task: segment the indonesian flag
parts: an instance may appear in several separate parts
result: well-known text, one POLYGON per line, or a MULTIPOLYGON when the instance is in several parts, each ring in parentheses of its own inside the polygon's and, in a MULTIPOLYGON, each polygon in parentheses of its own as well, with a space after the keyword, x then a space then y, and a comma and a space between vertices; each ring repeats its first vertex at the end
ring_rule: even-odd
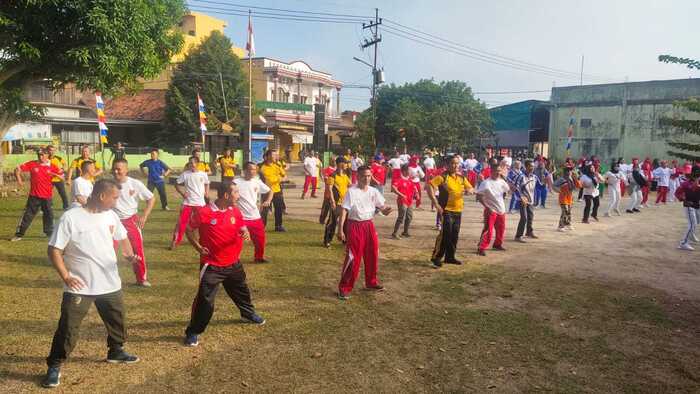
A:
POLYGON ((246 49, 248 52, 248 56, 252 58, 255 54, 254 38, 252 24, 252 20, 250 15, 249 14, 248 35, 248 40, 246 45, 246 49))
POLYGON ((107 136, 108 129, 106 125, 106 117, 104 111, 104 103, 101 97, 101 92, 97 91, 95 92, 96 106, 96 111, 101 142, 105 145, 108 141, 107 136))
POLYGON ((206 124, 207 119, 206 116, 204 103, 198 93, 197 95, 197 100, 199 116, 200 125, 200 129, 203 135, 207 131, 206 124))

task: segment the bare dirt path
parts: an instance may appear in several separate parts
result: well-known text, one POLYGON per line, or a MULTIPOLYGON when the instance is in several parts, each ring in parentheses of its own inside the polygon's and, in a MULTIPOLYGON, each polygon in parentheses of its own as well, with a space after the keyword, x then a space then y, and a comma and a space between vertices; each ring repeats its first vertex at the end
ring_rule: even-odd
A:
MULTIPOLYGON (((505 253, 491 252, 486 258, 474 255, 482 227, 482 209, 472 196, 466 197, 458 253, 463 262, 475 261, 549 273, 563 274, 603 281, 619 281, 652 287, 684 299, 700 299, 700 250, 693 252, 681 251, 676 248, 681 235, 687 229, 680 203, 656 206, 652 205, 639 214, 603 217, 608 201, 605 195, 602 199, 598 223, 580 224, 583 208, 583 203, 575 203, 573 211, 574 232, 560 233, 556 231, 560 211, 555 193, 548 197, 548 208, 535 210, 534 229, 540 238, 521 245, 512 241, 519 216, 515 214, 507 216, 505 253)), ((435 213, 430 211, 430 203, 423 193, 424 209, 414 211, 411 239, 393 240, 390 236, 396 215, 375 218, 381 243, 381 251, 383 259, 424 259, 427 263, 437 233, 434 229, 435 213)), ((290 217, 317 222, 321 204, 322 189, 318 189, 320 198, 301 200, 302 171, 300 167, 293 166, 289 178, 298 188, 285 190, 285 199, 290 217)), ((395 206, 394 196, 385 191, 388 202, 395 206)), ((322 238, 322 226, 319 224, 319 244, 322 238)), ((623 207, 629 201, 625 197, 623 207)))

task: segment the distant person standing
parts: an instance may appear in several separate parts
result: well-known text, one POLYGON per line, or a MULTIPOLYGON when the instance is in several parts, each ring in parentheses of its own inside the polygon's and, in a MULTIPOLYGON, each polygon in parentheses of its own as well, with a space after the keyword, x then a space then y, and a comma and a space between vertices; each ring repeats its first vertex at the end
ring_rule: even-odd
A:
POLYGON ((384 160, 381 155, 376 155, 373 160, 370 160, 370 168, 372 175, 371 186, 375 188, 383 195, 384 191, 384 186, 386 182, 387 170, 386 166, 384 164, 384 160))
POLYGON ((698 238, 696 235, 697 226, 700 221, 700 169, 694 169, 687 175, 688 179, 679 186, 676 191, 675 196, 678 200, 683 202, 683 208, 685 216, 688 222, 688 226, 683 238, 680 242, 678 248, 683 250, 692 251, 695 249, 690 242, 698 243, 698 238))
POLYGON ((331 187, 329 184, 329 178, 334 175, 336 171, 336 166, 335 161, 332 157, 328 166, 322 170, 322 175, 324 182, 324 197, 319 218, 319 224, 326 224, 326 219, 331 210, 331 187))
POLYGON ((71 195, 72 199, 71 206, 72 208, 85 206, 92 192, 94 175, 96 172, 95 163, 91 161, 87 160, 81 163, 80 172, 81 175, 75 179, 71 187, 71 195))
POLYGON ((351 176, 351 180, 352 184, 357 184, 357 172, 359 167, 364 166, 364 163, 365 164, 363 160, 359 155, 357 151, 352 154, 352 158, 350 162, 351 176))
POLYGON ((401 175, 401 166, 408 163, 403 163, 402 159, 399 156, 398 152, 395 151, 391 159, 389 159, 388 164, 389 167, 391 171, 391 175, 392 179, 398 179, 401 175))
POLYGON ((96 171, 91 177, 90 181, 94 182, 96 177, 100 176, 103 172, 101 166, 95 159, 90 156, 90 150, 89 146, 85 145, 81 148, 81 156, 73 160, 70 165, 66 182, 70 186, 73 180, 81 175, 80 170, 81 166, 84 161, 91 161, 95 163, 95 167, 96 171))
POLYGON ((174 229, 170 249, 173 250, 181 242, 188 222, 192 213, 197 211, 207 204, 209 189, 209 180, 207 174, 199 169, 197 157, 190 157, 186 169, 181 173, 176 182, 176 191, 182 196, 183 200, 178 220, 174 229))
POLYGON ((413 197, 416 192, 414 184, 410 176, 409 167, 408 165, 403 165, 401 169, 401 175, 399 178, 392 180, 391 191, 397 195, 397 218, 394 225, 394 229, 392 234, 392 238, 397 239, 401 239, 401 236, 406 237, 410 237, 409 229, 413 216, 413 211, 412 207, 413 203, 413 197), (398 233, 400 229, 403 225, 403 231, 400 237, 398 233))
POLYGON ((40 208, 42 212, 42 218, 43 230, 47 237, 52 235, 53 227, 52 190, 52 179, 55 177, 62 177, 63 173, 62 169, 50 163, 47 151, 42 149, 37 152, 37 160, 29 161, 18 166, 15 170, 15 175, 19 188, 23 188, 23 182, 21 173, 26 172, 30 173, 30 189, 24 211, 19 224, 11 241, 16 242, 22 239, 40 208))
POLYGON ((271 189, 257 177, 257 173, 258 169, 256 164, 252 162, 245 162, 243 170, 244 178, 238 178, 233 181, 238 186, 239 197, 237 201, 237 205, 242 214, 244 223, 248 230, 254 246, 254 261, 257 263, 265 263, 269 261, 265 257, 265 246, 266 242, 265 225, 262 220, 258 206, 258 201, 261 195, 267 196, 261 204, 261 208, 266 208, 270 206, 272 201, 273 195, 270 193, 271 189))
POLYGON ((102 179, 96 183, 86 207, 74 208, 65 212, 60 219, 58 225, 49 242, 48 256, 59 276, 64 283, 60 318, 53 338, 50 352, 46 360, 48 368, 46 376, 41 384, 45 387, 57 387, 60 383, 60 368, 77 344, 81 323, 94 303, 107 331, 107 363, 138 363, 139 358, 126 352, 123 347, 127 337, 124 306, 116 254, 113 243, 118 242, 123 255, 132 264, 139 258, 133 253, 125 228, 112 210, 119 198, 119 185, 114 180, 102 179))
POLYGON ((311 151, 309 155, 304 158, 303 164, 303 168, 305 176, 304 184, 301 199, 305 199, 306 194, 309 190, 309 187, 311 187, 311 197, 316 199, 316 192, 318 184, 318 177, 319 171, 320 161, 317 157, 315 152, 311 151))
POLYGON ((533 239, 539 238, 534 234, 533 225, 534 213, 533 208, 535 189, 537 178, 533 172, 535 167, 530 159, 525 161, 524 169, 516 179, 515 182, 516 188, 519 193, 521 198, 520 205, 520 219, 516 230, 515 241, 525 243, 523 235, 533 239))
POLYGON ((490 177, 481 182, 476 191, 476 195, 477 201, 481 203, 484 208, 483 217, 484 225, 477 250, 477 254, 482 256, 486 255, 485 251, 490 245, 493 233, 495 229, 495 240, 493 244, 493 250, 505 251, 503 244, 506 222, 506 211, 505 195, 510 191, 510 187, 506 181, 501 177, 498 164, 491 164, 491 165, 491 172, 490 177))
POLYGON ((117 160, 125 160, 126 158, 125 148, 123 146, 121 142, 117 142, 115 146, 110 149, 111 151, 111 157, 110 161, 112 164, 117 160))
POLYGON ((140 181, 128 176, 129 169, 128 162, 124 159, 116 159, 113 163, 113 167, 112 172, 115 179, 121 187, 119 198, 114 208, 114 210, 127 232, 127 235, 134 252, 139 258, 135 261, 132 267, 136 278, 137 285, 144 287, 151 287, 147 273, 147 268, 144 250, 143 236, 142 232, 153 208, 155 204, 155 198, 152 192, 140 181), (138 214, 138 209, 139 201, 146 201, 146 206, 141 217, 138 214))
POLYGON ((457 172, 460 164, 458 156, 448 157, 446 171, 441 175, 435 176, 430 184, 431 189, 428 195, 435 206, 440 219, 440 232, 436 240, 431 259, 432 267, 436 269, 442 267, 443 256, 446 264, 462 265, 461 261, 457 260, 456 253, 461 223, 461 217, 464 204, 463 196, 472 192, 474 188, 465 177, 457 172))
POLYGON ((657 181, 657 196, 655 204, 662 203, 666 205, 669 188, 671 181, 671 177, 674 172, 672 169, 667 167, 667 162, 664 160, 660 162, 660 166, 654 170, 653 170, 652 174, 653 178, 657 181))
POLYGON ((142 162, 139 166, 140 170, 143 175, 147 175, 147 187, 149 191, 153 192, 154 188, 158 190, 161 206, 163 210, 169 210, 167 198, 167 194, 165 188, 165 181, 171 172, 170 168, 166 163, 159 159, 159 150, 156 148, 152 148, 150 154, 151 158, 142 162), (143 169, 148 169, 147 174, 143 169))
POLYGON ((574 231, 571 223, 571 217, 573 201, 573 194, 576 189, 580 187, 580 183, 573 173, 573 167, 568 166, 563 167, 562 174, 553 184, 553 188, 559 193, 559 202, 561 210, 560 218, 558 226, 558 232, 574 231))
POLYGON ((218 163, 220 167, 221 173, 221 182, 226 182, 230 183, 234 181, 236 164, 234 157, 232 155, 232 151, 230 148, 226 148, 224 151, 222 156, 217 159, 218 163))
POLYGON ((583 216, 582 223, 587 224, 589 223, 589 217, 596 221, 599 221, 597 215, 600 202, 600 192, 598 186, 599 182, 602 181, 602 177, 596 172, 592 164, 586 163, 582 168, 582 174, 580 178, 581 186, 584 190, 584 195, 585 206, 583 216))
POLYGON ((610 198, 610 202, 604 216, 610 217, 613 211, 619 216, 621 215, 620 207, 622 195, 621 192, 621 185, 626 178, 620 170, 619 166, 615 160, 611 164, 610 170, 605 173, 604 178, 610 198))
MULTIPOLYGON (((56 176, 52 178, 52 183, 53 187, 57 190, 62 201, 62 205, 64 210, 68 209, 70 202, 67 195, 65 187, 65 181, 63 177, 56 176)), ((66 168, 66 161, 61 157, 55 154, 57 148, 52 145, 48 145, 46 149, 49 159, 52 164, 60 169, 65 172, 66 168)))
POLYGON ((237 185, 228 183, 221 183, 217 190, 217 200, 194 212, 188 223, 186 234, 190 243, 200 255, 200 273, 199 287, 191 309, 191 319, 185 331, 184 345, 192 347, 199 345, 199 335, 204 332, 213 315, 215 299, 220 283, 239 310, 242 320, 262 326, 266 320, 257 314, 251 300, 251 293, 246 281, 246 274, 239 259, 244 240, 249 240, 250 236, 241 213, 235 206, 239 196, 237 185))
MULTIPOLYGON (((281 185, 282 180, 286 176, 286 172, 281 164, 278 164, 278 152, 271 150, 266 150, 264 157, 264 161, 260 168, 261 178, 270 189, 273 194, 272 201, 272 206, 274 210, 275 231, 282 232, 286 231, 283 225, 284 201, 281 185)), ((269 206, 262 209, 262 220, 266 225, 268 213, 271 209, 269 206)))
POLYGON ((330 199, 330 210, 325 226, 323 243, 325 247, 330 247, 331 242, 337 229, 339 219, 341 212, 341 206, 348 189, 351 185, 351 181, 346 172, 348 164, 343 156, 339 156, 336 160, 336 172, 327 178, 327 186, 330 192, 329 201, 330 199))
POLYGON ((359 274, 360 263, 364 260, 365 278, 365 287, 369 290, 380 291, 385 288, 377 280, 379 249, 379 243, 376 230, 372 220, 376 210, 380 210, 382 214, 387 215, 392 211, 391 206, 385 206, 385 199, 376 189, 369 186, 371 178, 371 170, 366 166, 360 166, 358 170, 358 185, 349 188, 342 202, 340 218, 338 225, 338 237, 341 241, 346 242, 346 254, 338 287, 338 297, 342 300, 350 299, 350 293, 359 274))

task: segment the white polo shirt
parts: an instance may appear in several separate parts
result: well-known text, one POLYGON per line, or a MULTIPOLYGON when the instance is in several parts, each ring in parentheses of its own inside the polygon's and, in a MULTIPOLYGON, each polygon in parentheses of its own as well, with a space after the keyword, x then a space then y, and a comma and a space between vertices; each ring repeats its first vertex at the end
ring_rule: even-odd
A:
POLYGON ((137 213, 139 201, 143 201, 150 200, 154 196, 152 192, 149 191, 143 183, 130 177, 127 177, 126 181, 120 184, 121 187, 120 196, 114 209, 120 219, 126 219, 131 217, 137 213))
POLYGON ((392 170, 400 169, 403 164, 402 160, 399 158, 393 158, 388 161, 388 165, 390 166, 392 170))
POLYGON ((417 166, 415 167, 410 167, 408 168, 409 176, 412 182, 415 183, 419 183, 421 179, 425 177, 425 174, 421 168, 421 167, 417 166))
POLYGON ((200 207, 205 205, 205 185, 210 184, 207 174, 202 171, 193 172, 191 171, 183 171, 177 179, 177 183, 184 185, 186 191, 189 196, 183 200, 183 205, 194 206, 200 207))
POLYGON ((64 285, 64 292, 87 295, 99 295, 111 293, 121 289, 121 282, 118 271, 117 258, 113 242, 122 240, 127 238, 127 232, 114 211, 110 210, 97 213, 92 213, 82 207, 67 210, 61 217, 49 241, 49 245, 62 250, 66 267, 71 276, 79 278, 85 285, 84 289, 74 290, 64 285))
POLYGON ((476 193, 481 196, 481 200, 488 209, 498 214, 506 214, 506 207, 504 198, 504 194, 511 190, 506 181, 501 178, 495 180, 489 177, 483 180, 478 187, 476 193))
POLYGON ((428 170, 434 169, 436 165, 434 158, 430 157, 426 157, 423 162, 424 167, 428 170))
POLYGON ((305 158, 303 164, 304 168, 308 174, 312 177, 317 177, 318 175, 319 164, 319 160, 312 156, 310 156, 305 158))
POLYGON ((659 186, 668 187, 670 183, 670 177, 673 172, 673 170, 669 168, 657 167, 653 172, 653 177, 657 179, 657 185, 659 186))
POLYGON ((370 187, 365 191, 356 186, 354 186, 349 188, 345 196, 341 207, 348 210, 348 219, 355 221, 362 221, 371 220, 375 213, 376 208, 380 208, 384 206, 385 202, 383 195, 378 192, 376 188, 370 187))
POLYGON ((77 197, 80 196, 87 198, 91 195, 93 188, 93 183, 89 180, 82 177, 78 177, 72 181, 71 189, 72 201, 71 208, 79 207, 83 206, 78 202, 77 197))
POLYGON ((237 203, 238 207, 242 214, 244 220, 256 220, 261 218, 257 203, 260 195, 270 192, 271 190, 266 184, 256 177, 249 180, 242 178, 236 178, 233 183, 238 186, 239 194, 239 199, 237 203))

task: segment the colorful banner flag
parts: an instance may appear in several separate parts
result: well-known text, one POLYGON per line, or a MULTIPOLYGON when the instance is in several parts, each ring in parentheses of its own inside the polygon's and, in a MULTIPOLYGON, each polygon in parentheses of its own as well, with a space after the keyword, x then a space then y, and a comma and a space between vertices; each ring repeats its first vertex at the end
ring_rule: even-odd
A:
POLYGON ((95 92, 96 104, 96 110, 100 135, 100 140, 102 144, 107 144, 108 140, 107 135, 108 129, 106 125, 106 118, 104 110, 104 103, 101 97, 101 92, 97 91, 95 92))
POLYGON ((199 94, 197 94, 198 113, 199 113, 200 128, 202 136, 202 142, 204 142, 205 138, 205 134, 207 130, 206 125, 207 118, 206 117, 205 111, 205 106, 199 94))
POLYGON ((570 152, 573 139, 573 133, 576 120, 573 115, 574 115, 575 111, 575 106, 571 111, 569 117, 569 123, 567 129, 567 142, 566 149, 567 155, 570 155, 570 152))
POLYGON ((250 15, 249 15, 248 36, 248 40, 246 45, 246 49, 248 53, 249 58, 255 56, 254 35, 253 37, 252 19, 250 15))

